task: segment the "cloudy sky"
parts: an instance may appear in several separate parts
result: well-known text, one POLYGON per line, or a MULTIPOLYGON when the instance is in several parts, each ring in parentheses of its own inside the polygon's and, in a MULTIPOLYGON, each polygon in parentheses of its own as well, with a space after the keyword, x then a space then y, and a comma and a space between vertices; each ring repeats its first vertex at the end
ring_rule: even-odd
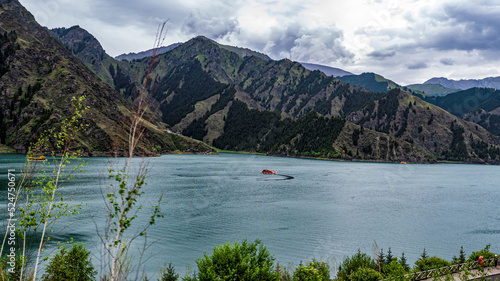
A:
POLYGON ((253 49, 267 54, 274 59, 288 58, 296 61, 314 63, 340 68, 358 74, 364 72, 375 72, 404 85, 423 82, 432 77, 445 77, 453 79, 475 79, 500 75, 500 1, 496 0, 140 0, 19 0, 42 25, 51 28, 79 25, 94 35, 111 56, 150 49, 153 45, 156 29, 159 23, 167 19, 168 30, 164 45, 186 41, 198 35, 203 35, 221 43, 253 49))

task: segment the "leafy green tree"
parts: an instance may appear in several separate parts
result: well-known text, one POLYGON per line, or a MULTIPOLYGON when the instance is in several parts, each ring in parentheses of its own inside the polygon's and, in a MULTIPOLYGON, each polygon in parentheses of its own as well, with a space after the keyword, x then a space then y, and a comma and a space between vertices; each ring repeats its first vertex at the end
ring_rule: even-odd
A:
POLYGON ((416 268, 416 270, 421 271, 422 271, 439 268, 442 267, 449 266, 450 264, 449 262, 441 258, 436 256, 432 256, 432 257, 421 258, 415 262, 416 268))
POLYGON ((376 270, 371 268, 361 267, 355 271, 350 274, 346 280, 357 281, 375 281, 383 279, 383 276, 376 270))
POLYGON ((143 206, 138 201, 144 193, 147 182, 148 165, 143 161, 137 166, 133 165, 132 161, 135 155, 139 154, 139 144, 145 135, 145 127, 152 117, 149 113, 155 111, 151 103, 154 92, 148 89, 149 83, 154 84, 154 78, 150 75, 158 56, 158 52, 164 32, 166 21, 158 27, 153 55, 150 60, 150 68, 145 76, 142 89, 134 102, 137 106, 135 112, 123 121, 123 127, 119 129, 118 134, 125 138, 124 143, 117 135, 115 156, 119 154, 119 149, 123 149, 126 156, 125 161, 114 161, 108 171, 108 183, 106 193, 105 203, 108 211, 104 226, 99 235, 105 250, 101 259, 102 270, 100 274, 102 279, 113 281, 126 280, 133 269, 129 262, 131 257, 127 254, 131 245, 139 238, 144 238, 144 247, 138 256, 138 261, 135 267, 135 280, 138 280, 143 261, 144 252, 151 245, 147 245, 147 229, 156 223, 156 219, 163 217, 160 207, 162 196, 158 197, 158 205, 151 206, 152 212, 148 220, 143 221, 143 227, 131 227, 143 206))
POLYGON ((397 261, 397 259, 395 259, 390 263, 385 265, 383 274, 385 278, 396 277, 400 277, 408 273, 408 270, 402 264, 402 263, 397 261))
POLYGON ((296 269, 293 276, 293 281, 322 281, 321 275, 319 273, 313 266, 309 265, 299 265, 296 269))
MULTIPOLYGON (((19 227, 15 230, 19 233, 20 243, 23 249, 19 256, 21 264, 19 279, 25 280, 25 268, 28 263, 27 258, 33 256, 35 261, 29 263, 35 281, 44 248, 51 240, 54 226, 57 220, 62 217, 78 214, 81 204, 68 204, 69 200, 60 193, 66 182, 74 178, 85 163, 79 159, 81 150, 75 147, 74 142, 80 132, 85 130, 87 125, 80 121, 88 107, 83 105, 86 96, 82 96, 78 98, 73 97, 71 101, 74 110, 68 117, 61 120, 58 126, 42 133, 36 142, 30 147, 25 164, 21 172, 21 178, 18 185, 15 205, 19 203, 19 227), (38 164, 33 157, 42 155, 45 161, 38 164), (43 156, 50 150, 53 157, 43 156), (24 202, 16 202, 21 197, 24 202), (28 243, 35 246, 27 247, 28 243)), ((1 257, 6 244, 5 236, 0 250, 1 257)), ((39 88, 37 84, 33 87, 29 87, 30 92, 39 88)), ((15 215, 11 212, 10 219, 15 215)))
POLYGON ((489 243, 484 249, 477 251, 473 251, 467 260, 467 261, 472 262, 476 262, 480 256, 483 256, 483 260, 494 258, 495 254, 489 250, 491 245, 489 243))
POLYGON ((205 254, 203 258, 196 260, 198 267, 198 279, 201 281, 232 280, 279 280, 279 275, 274 269, 274 259, 267 250, 260 240, 256 240, 252 243, 248 243, 246 239, 240 245, 237 241, 232 245, 228 243, 221 246, 216 246, 211 256, 205 254))
MULTIPOLYGON (((337 276, 339 280, 351 280, 349 276, 359 269, 364 268, 364 273, 367 273, 366 269, 371 269, 377 273, 377 265, 375 261, 371 257, 365 253, 363 253, 358 249, 357 253, 351 257, 347 257, 342 263, 339 267, 339 270, 337 276)), ((356 279, 359 280, 361 279, 356 279)))
POLYGON ((80 281, 95 280, 95 276, 97 273, 92 264, 90 257, 90 251, 86 250, 85 246, 81 243, 77 243, 69 250, 64 246, 60 247, 60 251, 50 259, 50 261, 45 268, 45 273, 41 279, 45 281, 54 280, 65 280, 80 281))
POLYGON ((326 281, 330 280, 329 269, 329 265, 325 262, 321 262, 314 259, 307 265, 300 265, 296 269, 293 276, 293 281, 316 281, 314 280, 322 281, 326 281))
POLYGON ((320 261, 316 261, 318 260, 314 259, 308 264, 311 266, 316 269, 322 278, 322 280, 329 280, 330 278, 330 270, 329 266, 326 262, 320 261))

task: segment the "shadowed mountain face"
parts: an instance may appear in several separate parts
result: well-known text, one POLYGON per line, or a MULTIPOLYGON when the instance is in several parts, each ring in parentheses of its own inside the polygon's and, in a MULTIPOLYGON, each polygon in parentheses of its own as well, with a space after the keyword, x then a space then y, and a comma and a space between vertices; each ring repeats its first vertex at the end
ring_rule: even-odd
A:
POLYGON ((442 108, 457 116, 480 125, 496 136, 500 136, 500 90, 496 90, 491 88, 471 88, 471 89, 460 91, 441 97, 428 97, 425 100, 442 108))
MULTIPOLYGON (((71 101, 72 97, 86 96, 85 105, 90 107, 82 121, 89 126, 77 139, 75 147, 83 149, 84 154, 93 155, 107 154, 112 150, 114 141, 121 142, 125 136, 117 133, 132 113, 134 105, 113 88, 102 81, 111 82, 102 75, 100 80, 91 70, 99 74, 103 61, 110 60, 94 37, 78 28, 66 29, 59 29, 58 32, 66 36, 66 48, 45 29, 38 24, 30 13, 16 0, 2 1, 0 7, 0 44, 1 48, 0 73, 0 104, 2 108, 0 115, 0 142, 15 148, 20 152, 25 152, 31 142, 35 141, 44 130, 56 131, 60 124, 60 120, 72 113, 71 101), (76 58, 71 51, 79 55, 80 59, 76 58)), ((147 124, 145 133, 148 137, 148 141, 140 144, 140 148, 155 154, 177 149, 173 140, 151 124, 147 124)), ((211 149, 205 146, 205 151, 211 149)))
MULTIPOLYGON (((461 119, 400 89, 399 85, 378 75, 369 73, 357 76, 383 85, 384 91, 372 92, 364 87, 351 85, 319 71, 310 71, 299 63, 288 60, 275 61, 262 54, 245 49, 221 45, 207 38, 200 36, 160 55, 152 71, 153 80, 147 86, 154 94, 162 120, 175 130, 221 148, 263 152, 286 155, 302 155, 320 157, 370 159, 393 161, 404 159, 421 162, 432 161, 439 159, 494 162, 500 159, 494 144, 498 141, 481 127, 461 119), (487 157, 477 158, 479 148, 486 152, 487 157)), ((109 69, 116 88, 130 98, 134 98, 133 94, 127 95, 123 89, 132 88, 142 84, 149 62, 148 57, 130 62, 113 62, 109 69)))

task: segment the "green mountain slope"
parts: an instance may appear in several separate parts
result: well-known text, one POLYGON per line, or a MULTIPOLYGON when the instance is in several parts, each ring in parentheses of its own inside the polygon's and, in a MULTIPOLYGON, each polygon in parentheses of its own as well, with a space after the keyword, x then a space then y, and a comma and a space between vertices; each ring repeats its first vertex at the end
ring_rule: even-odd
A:
MULTIPOLYGON (((500 160, 494 149, 497 140, 481 127, 459 119, 446 111, 398 89, 387 92, 387 88, 396 87, 374 74, 367 74, 374 80, 385 84, 386 91, 374 93, 362 87, 349 84, 317 71, 309 71, 300 64, 289 60, 276 61, 236 51, 201 36, 188 41, 174 49, 159 56, 159 60, 152 72, 154 79, 148 86, 155 94, 155 99, 158 103, 162 120, 174 129, 220 148, 239 149, 277 154, 359 159, 398 161, 407 157, 415 161, 423 162, 441 159, 475 162, 494 162, 500 160), (474 150, 476 143, 486 143, 486 149, 494 151, 481 159, 474 150), (342 128, 325 129, 340 122, 345 122, 342 128), (309 131, 310 126, 317 129, 315 135, 309 131), (366 128, 362 135, 360 125, 366 128), (311 115, 313 111, 320 115, 311 115)), ((145 58, 119 65, 124 80, 131 85, 142 83, 149 61, 145 58)))
POLYGON ((342 81, 355 85, 359 85, 364 87, 374 92, 387 92, 395 88, 399 87, 401 86, 392 81, 387 79, 380 75, 373 73, 363 73, 359 75, 346 75, 338 78, 342 81))
MULTIPOLYGON (((120 61, 124 60, 129 61, 140 59, 147 57, 152 57, 155 52, 155 49, 149 49, 151 50, 144 51, 137 53, 133 53, 133 52, 126 54, 122 54, 118 56, 115 57, 116 60, 120 61)), ((175 43, 168 46, 164 46, 157 49, 156 53, 161 54, 169 51, 181 45, 183 43, 175 43)))
POLYGON ((454 116, 441 108, 426 102, 417 97, 413 96, 398 89, 394 89, 384 97, 371 104, 364 109, 352 113, 346 118, 373 130, 385 132, 390 135, 407 141, 425 149, 441 160, 449 160, 487 162, 497 162, 500 158, 496 151, 498 140, 482 127, 454 116), (492 150, 489 156, 481 159, 477 157, 479 152, 474 150, 476 145, 483 142, 490 145, 486 148, 492 150), (457 142, 461 145, 456 146, 457 142))
POLYGON ((97 39, 85 30, 77 25, 69 28, 57 28, 49 30, 49 33, 56 38, 88 67, 105 82, 112 86, 115 86, 109 70, 109 66, 114 60, 106 53, 97 39))
POLYGON ((317 70, 318 70, 324 73, 328 76, 340 77, 342 76, 351 75, 355 75, 352 73, 338 68, 321 65, 309 63, 299 62, 307 69, 312 71, 317 70))
POLYGON ((367 129, 338 117, 332 118, 324 117, 314 111, 296 120, 288 118, 281 120, 279 113, 249 109, 243 102, 237 101, 230 107, 222 136, 214 140, 214 146, 226 149, 264 152, 272 155, 287 156, 299 156, 344 159, 380 160, 398 162, 404 161, 419 162, 431 162, 435 161, 431 154, 407 142, 392 137, 386 134, 367 129), (250 124, 247 120, 253 120, 250 124))
POLYGON ((497 90, 489 88, 472 88, 470 89, 461 91, 442 97, 428 97, 425 100, 442 108, 457 116, 480 125, 495 135, 500 136, 500 90, 497 90))
MULTIPOLYGON (((115 90, 101 80, 67 49, 36 22, 34 18, 17 0, 11 1, 2 1, 0 7, 0 39, 2 54, 0 64, 0 104, 2 108, 0 115, 0 143, 13 147, 19 152, 26 152, 28 146, 45 130, 56 130, 61 119, 69 114, 71 106, 70 98, 86 95, 86 103, 90 108, 83 121, 90 126, 79 137, 75 148, 81 148, 87 155, 100 155, 109 153, 113 148, 113 142, 122 140, 124 136, 116 133, 132 113, 134 106, 115 90)), ((176 140, 157 129, 155 124, 147 123, 145 133, 147 140, 140 144, 140 148, 155 154, 176 150, 181 146, 194 150, 209 151, 209 147, 194 141, 189 145, 187 140, 176 140)), ((99 57, 92 51, 88 51, 83 58, 99 57)), ((84 43, 81 50, 85 50, 88 46, 84 43)))
POLYGON ((406 86, 406 87, 413 90, 422 92, 423 93, 427 95, 434 96, 442 96, 459 91, 459 89, 453 89, 447 88, 439 84, 413 84, 406 86))

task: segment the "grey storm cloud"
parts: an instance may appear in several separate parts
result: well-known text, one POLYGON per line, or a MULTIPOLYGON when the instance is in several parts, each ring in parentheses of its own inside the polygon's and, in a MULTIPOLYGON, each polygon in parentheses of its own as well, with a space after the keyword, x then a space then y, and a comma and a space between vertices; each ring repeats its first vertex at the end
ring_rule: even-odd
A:
POLYGON ((436 32, 432 33, 423 45, 440 50, 462 50, 466 51, 477 50, 498 50, 500 45, 500 18, 499 14, 500 10, 500 6, 496 3, 485 1, 479 1, 480 5, 476 3, 449 3, 444 5, 442 9, 443 13, 434 18, 439 24, 436 29, 436 32))
POLYGON ((272 43, 267 45, 266 51, 273 57, 287 57, 293 60, 305 62, 327 63, 338 62, 347 62, 353 60, 354 54, 347 50, 343 44, 343 32, 334 26, 330 26, 314 28, 306 28, 298 24, 291 24, 284 29, 278 28, 273 30, 270 36, 266 41, 272 43))
POLYGON ((418 62, 416 63, 410 64, 406 66, 408 70, 409 69, 414 70, 420 69, 424 69, 429 67, 426 63, 422 62, 418 62))
POLYGON ((452 58, 444 58, 440 60, 440 62, 441 64, 449 66, 454 65, 454 62, 452 58))
POLYGON ((208 14, 203 14, 199 12, 192 12, 188 17, 185 23, 182 27, 182 31, 184 34, 195 35, 203 35, 210 38, 215 39, 222 38, 227 35, 238 31, 238 22, 236 18, 217 17, 213 17, 208 14))
POLYGON ((379 51, 374 51, 368 54, 368 56, 374 58, 378 60, 383 60, 388 58, 393 57, 396 55, 396 51, 394 50, 377 50, 379 51))
POLYGON ((307 27, 300 23, 293 21, 285 25, 271 28, 269 33, 247 35, 241 28, 236 17, 231 18, 226 15, 223 17, 219 17, 211 13, 201 12, 192 12, 187 19, 182 28, 183 33, 190 36, 203 35, 212 39, 231 38, 236 38, 239 44, 243 45, 249 48, 264 52, 274 58, 287 58, 298 61, 319 63, 348 62, 354 57, 354 54, 347 50, 343 45, 343 31, 334 26, 328 26, 312 28, 307 27))
POLYGON ((142 22, 146 27, 151 24, 147 21, 154 18, 161 20, 169 20, 173 22, 177 22, 182 20, 187 12, 181 5, 166 5, 162 2, 151 0, 145 0, 138 3, 137 1, 129 0, 110 0, 106 1, 88 0, 85 5, 89 8, 87 11, 81 11, 82 13, 86 12, 88 17, 95 17, 109 24, 119 26, 128 23, 135 25, 142 22))

